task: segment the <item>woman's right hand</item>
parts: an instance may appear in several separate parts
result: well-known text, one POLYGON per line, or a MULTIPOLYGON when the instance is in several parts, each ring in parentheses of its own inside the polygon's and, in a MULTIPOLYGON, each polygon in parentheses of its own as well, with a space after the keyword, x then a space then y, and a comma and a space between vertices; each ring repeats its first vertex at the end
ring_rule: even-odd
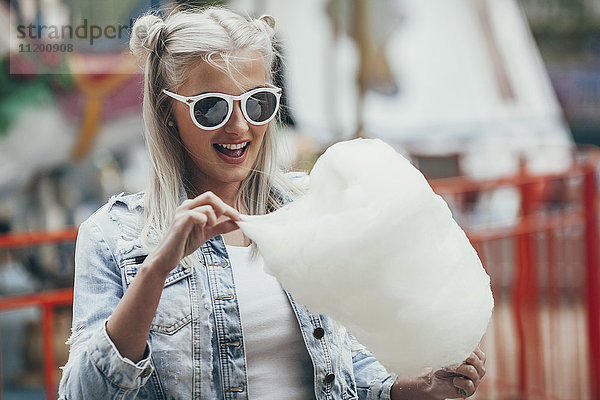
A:
POLYGON ((193 199, 186 200, 177 208, 172 222, 157 248, 146 258, 133 281, 124 294, 111 317, 106 323, 106 331, 121 355, 137 363, 144 357, 150 327, 159 303, 166 278, 171 270, 177 266, 181 259, 190 254, 212 237, 238 229, 237 225, 234 221, 240 220, 239 213, 211 192, 206 192, 193 199))
POLYGON ((186 200, 177 208, 172 222, 161 242, 150 256, 154 264, 158 266, 164 274, 168 274, 182 259, 196 250, 204 243, 213 237, 239 229, 235 221, 241 220, 239 213, 236 209, 228 205, 212 192, 207 191, 192 199, 186 200))

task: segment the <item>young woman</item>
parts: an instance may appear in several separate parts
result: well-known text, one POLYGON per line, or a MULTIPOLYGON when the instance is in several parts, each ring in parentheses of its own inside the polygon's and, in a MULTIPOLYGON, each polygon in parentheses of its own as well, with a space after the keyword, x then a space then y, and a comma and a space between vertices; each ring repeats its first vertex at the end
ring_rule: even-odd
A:
POLYGON ((73 326, 70 356, 59 387, 60 399, 311 399, 437 399, 472 396, 484 374, 485 355, 477 349, 457 370, 439 372, 415 379, 400 379, 390 373, 340 325, 324 315, 311 315, 262 270, 262 258, 236 225, 240 214, 264 214, 280 207, 301 192, 292 175, 286 175, 277 168, 271 122, 277 114, 281 90, 272 85, 274 19, 270 16, 248 20, 223 8, 174 10, 164 20, 154 15, 143 16, 134 23, 130 45, 132 52, 146 63, 143 108, 147 142, 153 169, 150 184, 144 193, 116 196, 80 226, 77 242, 73 326))

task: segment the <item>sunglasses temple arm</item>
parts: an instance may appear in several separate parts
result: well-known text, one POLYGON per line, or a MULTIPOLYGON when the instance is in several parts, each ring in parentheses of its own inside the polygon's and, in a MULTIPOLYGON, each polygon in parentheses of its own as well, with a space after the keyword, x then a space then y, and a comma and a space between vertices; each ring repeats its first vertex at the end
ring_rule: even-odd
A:
POLYGON ((188 98, 169 91, 165 89, 163 89, 163 92, 173 98, 177 100, 185 103, 188 104, 187 100, 188 98))

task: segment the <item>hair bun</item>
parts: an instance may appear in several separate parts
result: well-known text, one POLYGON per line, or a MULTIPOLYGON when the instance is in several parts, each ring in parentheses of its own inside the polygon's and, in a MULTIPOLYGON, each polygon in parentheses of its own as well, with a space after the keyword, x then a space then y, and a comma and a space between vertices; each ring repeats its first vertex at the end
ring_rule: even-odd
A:
POLYGON ((267 24, 271 29, 274 29, 275 27, 275 19, 273 16, 269 15, 264 15, 259 18, 259 20, 260 20, 267 24))
POLYGON ((137 19, 133 25, 129 44, 131 53, 141 62, 145 62, 151 52, 156 52, 159 45, 159 41, 161 34, 166 27, 166 25, 162 18, 152 14, 147 14, 137 19))

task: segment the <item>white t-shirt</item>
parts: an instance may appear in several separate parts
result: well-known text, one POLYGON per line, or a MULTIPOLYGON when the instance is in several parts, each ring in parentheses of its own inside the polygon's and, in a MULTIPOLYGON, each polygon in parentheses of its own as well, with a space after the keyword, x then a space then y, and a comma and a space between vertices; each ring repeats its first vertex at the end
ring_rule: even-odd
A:
POLYGON ((303 340, 298 322, 288 298, 276 279, 264 271, 264 262, 260 254, 255 261, 250 258, 250 246, 244 247, 226 245, 232 268, 241 317, 246 358, 246 364, 248 379, 248 395, 250 400, 263 399, 294 399, 303 400, 314 398, 313 366, 303 340))

